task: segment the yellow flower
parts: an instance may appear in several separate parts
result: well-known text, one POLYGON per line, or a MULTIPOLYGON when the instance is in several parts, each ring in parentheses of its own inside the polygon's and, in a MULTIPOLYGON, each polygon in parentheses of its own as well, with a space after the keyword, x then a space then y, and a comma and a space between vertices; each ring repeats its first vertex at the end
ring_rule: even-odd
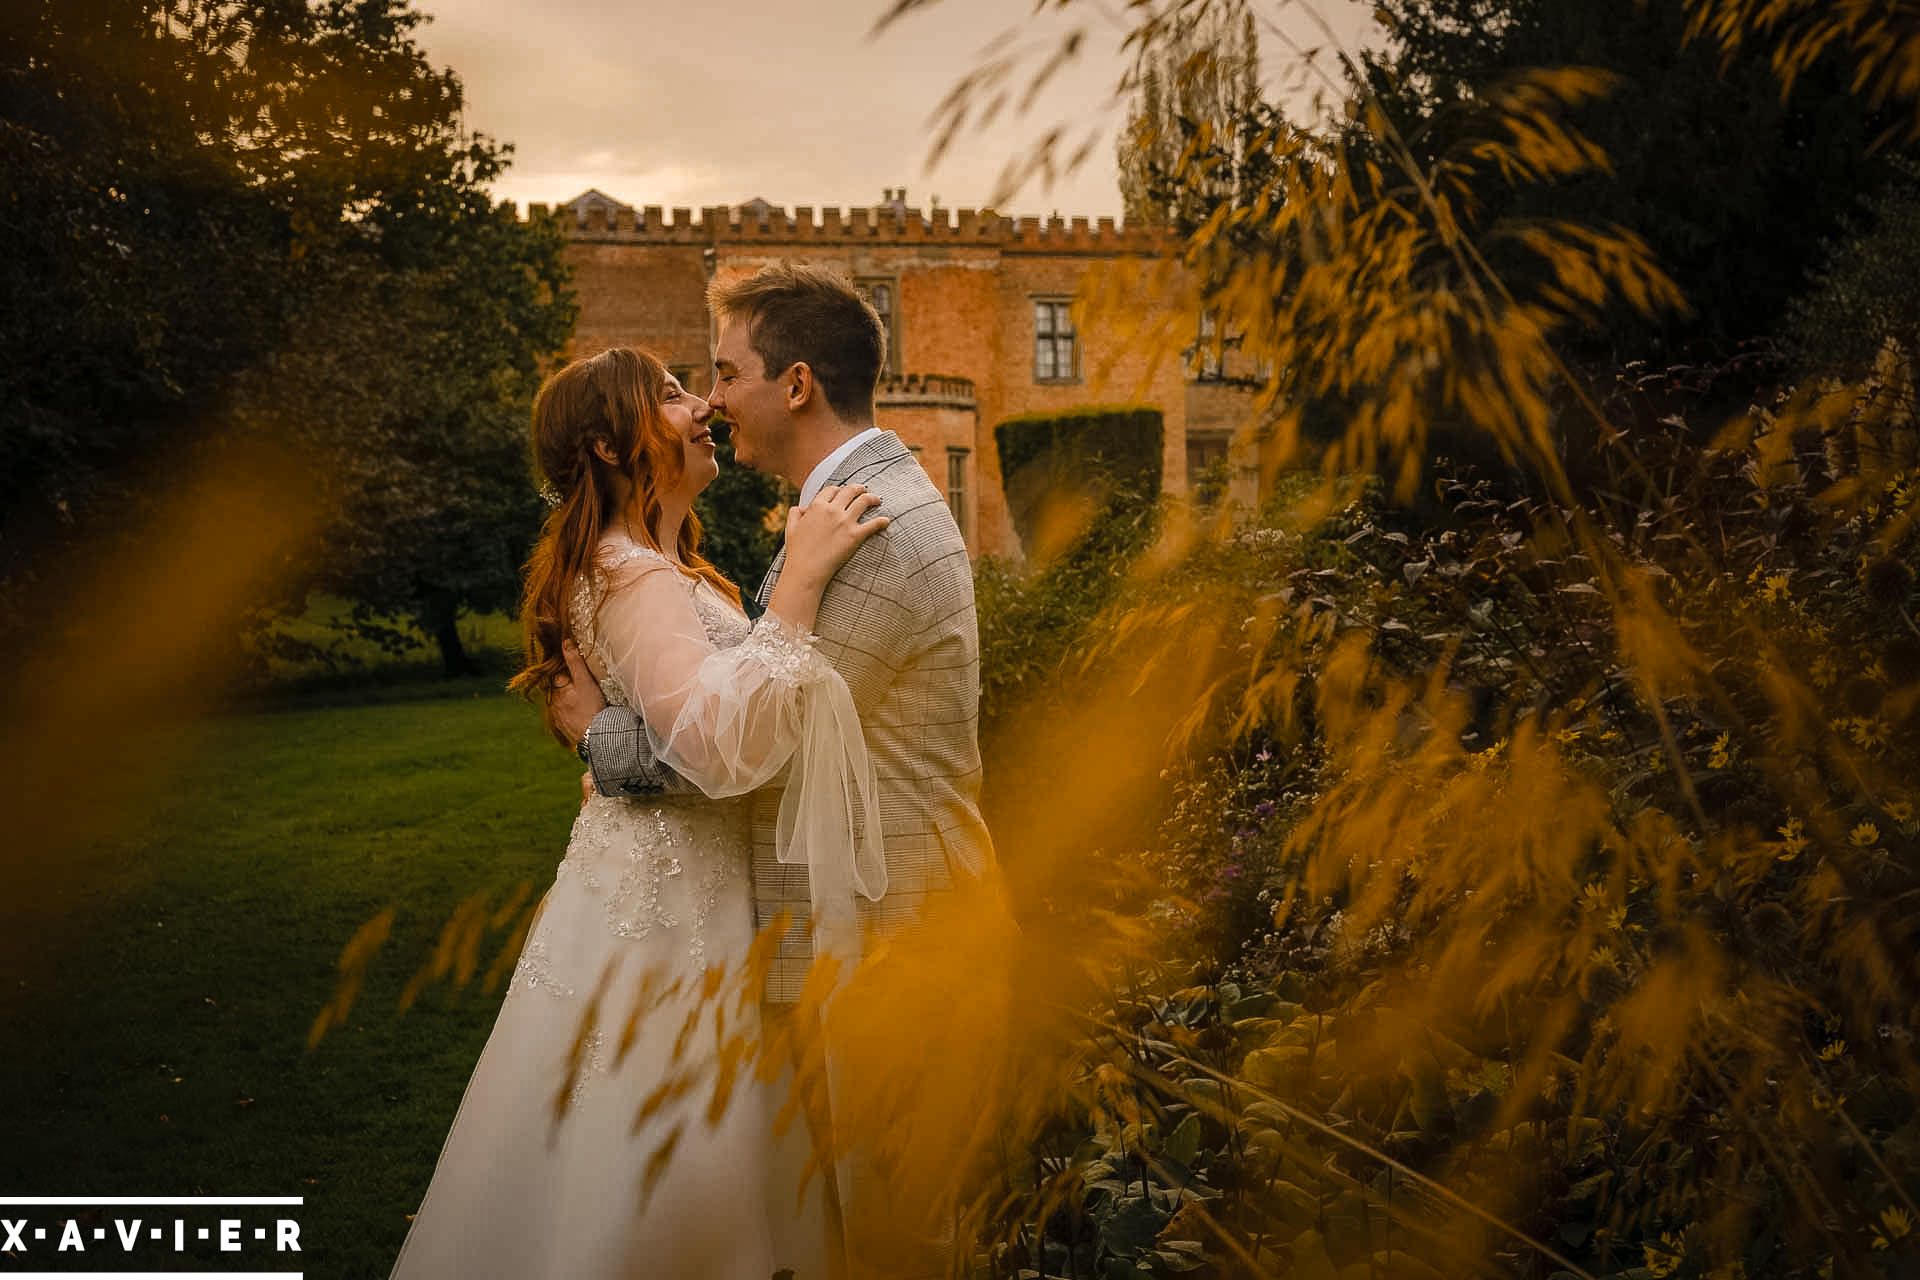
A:
POLYGON ((1626 926, 1627 916, 1627 909, 1624 905, 1612 909, 1608 912, 1607 921, 1609 929, 1616 932, 1620 931, 1626 926))
POLYGON ((1606 905, 1607 897, 1605 886, 1599 880, 1583 885, 1580 895, 1580 905, 1583 910, 1597 910, 1606 905))
POLYGON ((1803 824, 1800 819, 1791 818, 1777 830, 1782 837, 1778 855, 1780 860, 1785 861, 1793 859, 1806 849, 1808 842, 1803 833, 1803 824))
POLYGON ((1821 1062, 1831 1063, 1844 1056, 1846 1052, 1846 1042, 1842 1040, 1835 1040, 1820 1050, 1818 1057, 1821 1062))
POLYGON ((1730 742, 1730 734, 1722 732, 1713 742, 1709 762, 1709 768, 1716 770, 1727 768, 1731 761, 1730 742))
POLYGON ((1570 745, 1580 740, 1581 731, 1575 728, 1564 727, 1554 731, 1553 736, 1554 740, 1561 745, 1570 745))
POLYGON ((1766 576, 1763 586, 1763 601, 1770 603, 1788 598, 1790 594, 1789 587, 1789 573, 1777 573, 1766 576))
POLYGON ((1643 1244, 1646 1269, 1653 1277, 1660 1278, 1671 1276, 1678 1270, 1683 1260, 1683 1243, 1670 1232, 1663 1232, 1658 1244, 1650 1243, 1643 1244))
POLYGON ((1890 1249, 1893 1243, 1906 1238, 1913 1230, 1912 1216, 1905 1210, 1897 1206, 1889 1206, 1881 1211, 1879 1220, 1880 1228, 1873 1241, 1873 1248, 1881 1250, 1890 1249))
POLYGON ((1825 689, 1831 687, 1837 679, 1837 667, 1829 656, 1822 654, 1814 659, 1809 668, 1809 675, 1816 688, 1825 689))
POLYGON ((1851 736, 1856 745, 1869 750, 1876 750, 1886 747, 1888 730, 1885 723, 1877 718, 1856 718, 1850 722, 1851 736))
POLYGON ((1854 827, 1849 834, 1849 840, 1852 845, 1858 848, 1865 848, 1870 847, 1878 841, 1880 834, 1878 827, 1870 822, 1862 822, 1854 827))
POLYGON ((1892 820, 1904 826, 1913 822, 1915 811, 1913 803, 1906 800, 1890 801, 1885 807, 1885 811, 1892 820))

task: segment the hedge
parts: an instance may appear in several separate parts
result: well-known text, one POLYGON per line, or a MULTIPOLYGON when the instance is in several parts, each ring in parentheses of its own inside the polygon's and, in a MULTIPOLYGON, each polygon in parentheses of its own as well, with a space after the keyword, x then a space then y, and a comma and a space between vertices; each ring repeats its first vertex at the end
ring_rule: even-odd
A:
POLYGON ((1083 488, 1151 502, 1160 494, 1164 431, 1162 411, 1147 405, 1091 406, 1055 412, 1023 414, 1000 422, 994 432, 1009 512, 1023 544, 1031 543, 1034 519, 1043 496, 1062 484, 1073 483, 1083 488))

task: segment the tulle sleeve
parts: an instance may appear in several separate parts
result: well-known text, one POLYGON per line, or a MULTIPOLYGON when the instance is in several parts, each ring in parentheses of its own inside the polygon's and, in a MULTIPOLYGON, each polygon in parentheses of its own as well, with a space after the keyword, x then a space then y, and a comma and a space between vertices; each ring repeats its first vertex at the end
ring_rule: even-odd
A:
POLYGON ((765 785, 787 771, 776 831, 776 856, 783 862, 808 864, 815 929, 835 952, 854 954, 854 892, 877 901, 886 889, 874 771, 846 682, 816 650, 813 636, 768 613, 756 620, 747 639, 732 648, 714 648, 693 602, 694 581, 662 557, 642 554, 604 571, 605 588, 594 628, 603 660, 637 708, 656 757, 713 798, 739 795, 765 785))

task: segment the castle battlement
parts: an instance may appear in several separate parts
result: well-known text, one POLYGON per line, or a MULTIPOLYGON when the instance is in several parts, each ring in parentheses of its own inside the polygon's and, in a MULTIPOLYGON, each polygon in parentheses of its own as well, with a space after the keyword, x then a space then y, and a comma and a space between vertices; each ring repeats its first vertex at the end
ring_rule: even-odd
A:
POLYGON ((876 389, 876 403, 887 406, 925 405, 935 407, 975 409, 976 401, 974 382, 968 378, 935 374, 891 375, 882 379, 876 389))
POLYGON ((1013 254, 1161 254, 1173 247, 1165 232, 1109 218, 1009 218, 990 211, 935 209, 928 213, 899 205, 849 208, 799 206, 791 211, 759 202, 743 206, 714 206, 695 211, 686 208, 630 207, 603 197, 560 205, 531 204, 528 219, 558 219, 569 240, 602 243, 740 245, 940 244, 989 246, 1013 254))

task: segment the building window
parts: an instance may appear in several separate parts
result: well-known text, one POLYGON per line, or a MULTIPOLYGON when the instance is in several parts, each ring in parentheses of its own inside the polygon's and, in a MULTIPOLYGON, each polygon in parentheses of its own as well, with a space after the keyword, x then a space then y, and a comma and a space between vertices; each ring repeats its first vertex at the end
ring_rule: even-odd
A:
POLYGON ((862 278, 855 281, 856 288, 875 310, 881 320, 886 337, 886 368, 882 371, 884 376, 893 375, 900 368, 897 302, 897 283, 891 278, 862 278))
POLYGON ((1034 302, 1035 326, 1034 375, 1037 382, 1066 382, 1078 380, 1079 354, 1068 300, 1038 300, 1034 302))
POLYGON ((1220 340, 1217 320, 1214 313, 1206 312, 1201 315, 1191 363, 1196 381, 1218 381, 1224 378, 1224 343, 1220 340))
POLYGON ((1210 506, 1217 502, 1225 492, 1229 479, 1229 434, 1224 432, 1188 433, 1186 445, 1188 485, 1190 494, 1197 505, 1210 506))
POLYGON ((954 519, 964 538, 968 535, 967 508, 967 465, 969 450, 949 448, 947 452, 947 473, 946 492, 947 502, 954 519))

